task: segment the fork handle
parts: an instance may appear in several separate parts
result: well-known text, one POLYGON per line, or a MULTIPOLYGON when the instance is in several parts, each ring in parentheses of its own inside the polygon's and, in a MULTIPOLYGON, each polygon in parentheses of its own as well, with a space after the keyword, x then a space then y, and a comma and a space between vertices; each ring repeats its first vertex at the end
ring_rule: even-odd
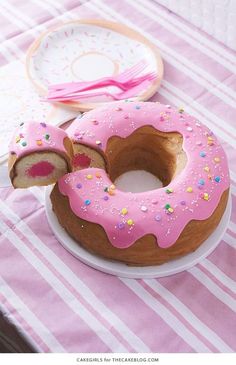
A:
POLYGON ((59 95, 63 96, 75 92, 90 90, 96 87, 104 87, 106 86, 119 84, 120 83, 116 81, 109 77, 105 77, 101 79, 96 81, 80 82, 76 82, 68 83, 57 85, 53 86, 49 86, 48 90, 49 90, 50 95, 59 95), (65 85, 63 86, 60 85, 65 85))

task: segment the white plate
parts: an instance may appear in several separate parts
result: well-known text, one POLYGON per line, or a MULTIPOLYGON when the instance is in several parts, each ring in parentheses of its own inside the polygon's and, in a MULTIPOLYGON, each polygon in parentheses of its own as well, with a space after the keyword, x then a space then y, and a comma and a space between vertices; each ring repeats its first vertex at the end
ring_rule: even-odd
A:
MULTIPOLYGON (((147 63, 147 68, 141 73, 156 72, 158 76, 157 80, 151 82, 149 87, 141 91, 138 97, 132 98, 135 100, 146 100, 152 96, 159 87, 163 74, 163 64, 158 49, 140 34, 122 24, 115 23, 102 20, 82 20, 80 21, 65 23, 43 34, 33 43, 28 52, 26 62, 27 72, 30 79, 42 95, 46 94, 48 85, 52 84, 76 81, 87 81, 119 73, 132 66, 144 59, 147 63)), ((83 103, 76 102, 72 102, 67 105, 82 111, 86 111, 91 109, 102 103, 113 100, 104 96, 100 99, 94 98, 84 99, 83 103)), ((111 92, 118 89, 113 87, 108 87, 107 90, 111 92)))
POLYGON ((48 187, 46 190, 46 213, 49 224, 53 232, 62 246, 74 256, 84 263, 100 271, 121 277, 132 278, 155 278, 169 276, 186 270, 194 266, 210 254, 217 246, 221 240, 227 228, 231 213, 231 205, 232 207, 231 195, 229 195, 228 204, 220 223, 216 229, 208 239, 194 252, 183 257, 158 266, 140 267, 131 267, 124 264, 100 258, 100 257, 93 255, 84 249, 72 238, 68 234, 59 223, 52 209, 50 198, 50 193, 53 187, 48 187))

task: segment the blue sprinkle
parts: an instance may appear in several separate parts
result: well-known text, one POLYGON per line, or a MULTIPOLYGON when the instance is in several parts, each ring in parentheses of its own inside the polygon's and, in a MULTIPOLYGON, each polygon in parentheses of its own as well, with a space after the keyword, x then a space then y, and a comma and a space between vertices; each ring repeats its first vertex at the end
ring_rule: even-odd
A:
POLYGON ((201 157, 205 157, 206 155, 207 154, 203 151, 201 151, 200 154, 201 157))
POLYGON ((141 108, 138 104, 137 106, 136 104, 135 109, 140 109, 141 108))
POLYGON ((217 183, 220 182, 221 179, 220 176, 216 176, 214 179, 217 183))
POLYGON ((200 184, 198 185, 204 185, 205 183, 204 179, 200 179, 198 183, 200 184))
POLYGON ((80 183, 79 183, 75 186, 79 189, 83 188, 82 187, 82 184, 80 183))
POLYGON ((87 206, 91 204, 91 201, 88 199, 86 199, 84 203, 86 204, 84 205, 88 205, 87 206))

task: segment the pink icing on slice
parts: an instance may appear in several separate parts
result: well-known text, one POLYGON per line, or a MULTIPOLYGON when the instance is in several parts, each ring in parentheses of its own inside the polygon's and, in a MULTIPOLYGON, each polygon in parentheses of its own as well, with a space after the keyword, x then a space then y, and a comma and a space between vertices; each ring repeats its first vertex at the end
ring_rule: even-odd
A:
POLYGON ((47 161, 41 161, 31 166, 27 171, 27 175, 33 178, 40 177, 45 177, 51 174, 55 168, 52 164, 47 161))
POLYGON ((86 168, 90 166, 91 160, 88 156, 83 153, 84 154, 77 154, 73 157, 72 164, 75 168, 76 167, 86 168))
POLYGON ((183 137, 183 148, 186 153, 188 161, 184 169, 167 187, 138 194, 123 192, 116 189, 114 194, 108 194, 107 189, 112 183, 104 170, 90 168, 66 175, 59 180, 59 188, 62 194, 69 198, 71 208, 78 217, 102 225, 112 245, 119 248, 129 247, 138 239, 146 234, 152 234, 156 236, 159 246, 165 248, 174 244, 186 225, 192 220, 204 220, 211 216, 217 206, 224 191, 229 188, 230 183, 227 158, 223 149, 213 132, 194 118, 181 110, 177 111, 168 106, 157 103, 145 102, 120 102, 107 105, 87 113, 80 119, 74 121, 67 131, 73 140, 97 149, 99 140, 99 146, 105 153, 107 142, 111 136, 127 137, 137 129, 145 125, 149 125, 163 132, 179 132, 183 137), (100 178, 95 177, 100 174, 100 178))
POLYGON ((9 148, 11 154, 16 154, 18 158, 34 152, 47 151, 53 151, 61 153, 67 153, 64 144, 64 140, 67 136, 67 133, 63 130, 57 127, 51 125, 44 122, 35 122, 31 122, 22 124, 15 133, 10 143, 9 148))

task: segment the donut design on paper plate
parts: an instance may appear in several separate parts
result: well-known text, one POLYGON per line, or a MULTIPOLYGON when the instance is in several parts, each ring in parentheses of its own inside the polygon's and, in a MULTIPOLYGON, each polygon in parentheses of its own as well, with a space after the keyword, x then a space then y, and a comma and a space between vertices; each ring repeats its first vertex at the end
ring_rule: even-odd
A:
POLYGON ((71 171, 72 145, 65 131, 59 128, 49 125, 44 122, 31 122, 27 124, 22 123, 19 127, 12 139, 9 148, 10 152, 9 163, 10 178, 14 187, 23 188, 35 185, 47 185, 57 181, 59 177, 63 175, 67 172, 71 171))
POLYGON ((74 167, 79 169, 60 178, 51 195, 54 210, 60 222, 73 237, 89 250, 101 256, 137 265, 149 265, 161 263, 195 250, 212 232, 219 222, 225 209, 228 197, 229 175, 226 155, 216 137, 211 131, 182 109, 174 110, 169 106, 156 103, 121 102, 102 107, 85 114, 82 118, 75 120, 67 131, 73 143, 74 153, 87 156, 90 166, 84 170, 82 166, 74 167), (133 169, 145 169, 157 176, 163 182, 163 188, 140 193, 123 192, 115 187, 114 182, 119 175, 133 169), (65 220, 64 213, 71 218, 65 220))

